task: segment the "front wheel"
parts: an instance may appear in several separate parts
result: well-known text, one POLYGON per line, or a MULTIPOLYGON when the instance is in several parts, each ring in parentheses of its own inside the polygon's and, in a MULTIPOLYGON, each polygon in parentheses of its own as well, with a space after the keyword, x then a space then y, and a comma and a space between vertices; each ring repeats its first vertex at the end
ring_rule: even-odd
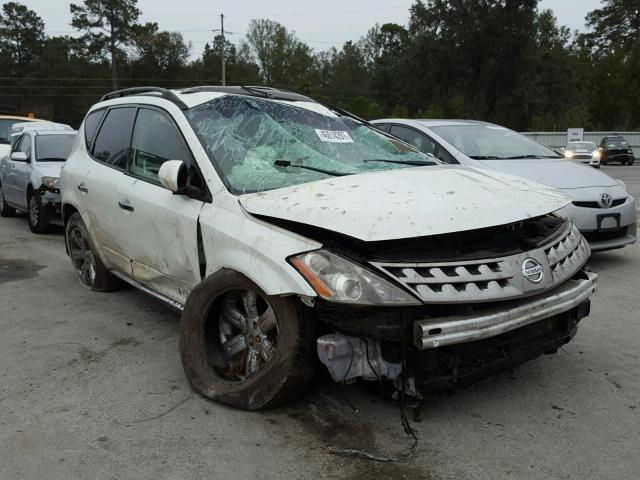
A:
POLYGON ((52 231, 54 227, 46 221, 46 215, 40 194, 36 191, 32 191, 29 196, 27 214, 29 227, 32 232, 38 234, 48 233, 52 231))
POLYGON ((118 289, 121 284, 118 279, 111 274, 106 268, 100 259, 96 252, 85 225, 80 214, 76 212, 69 219, 65 228, 65 236, 68 252, 81 284, 95 291, 100 291, 104 292, 111 291, 118 289))
POLYGON ((2 188, 0 185, 0 216, 3 217, 11 217, 15 216, 16 212, 16 210, 8 205, 7 204, 4 197, 4 193, 2 188))
POLYGON ((195 288, 189 297, 182 315, 180 349, 184 370, 193 388, 206 397, 244 410, 257 410, 277 406, 299 395, 313 378, 315 359, 315 323, 307 308, 294 296, 285 297, 269 296, 242 274, 231 270, 222 270, 208 278, 195 288))

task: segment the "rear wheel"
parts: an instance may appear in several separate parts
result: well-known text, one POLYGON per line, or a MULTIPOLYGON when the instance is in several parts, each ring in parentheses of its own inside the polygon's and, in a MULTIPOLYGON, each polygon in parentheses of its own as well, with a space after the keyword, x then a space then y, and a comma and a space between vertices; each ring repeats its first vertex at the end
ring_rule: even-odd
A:
POLYGON ((242 274, 229 270, 223 270, 207 279, 194 289, 188 300, 182 315, 180 350, 185 373, 194 388, 206 397, 241 409, 256 410, 277 406, 299 395, 312 379, 315 355, 314 342, 315 323, 313 318, 297 298, 269 296, 242 274))
POLYGON ((40 194, 36 191, 32 191, 29 196, 27 214, 29 227, 32 232, 38 234, 48 233, 53 230, 54 226, 47 222, 45 213, 40 194))
POLYGON ((118 289, 121 284, 118 279, 109 272, 101 261, 95 250, 87 229, 79 213, 75 212, 69 219, 65 228, 65 235, 68 252, 81 284, 95 291, 112 291, 118 289))
POLYGON ((16 210, 8 205, 6 204, 3 190, 1 185, 0 188, 0 216, 5 217, 11 217, 15 216, 16 212, 16 210))

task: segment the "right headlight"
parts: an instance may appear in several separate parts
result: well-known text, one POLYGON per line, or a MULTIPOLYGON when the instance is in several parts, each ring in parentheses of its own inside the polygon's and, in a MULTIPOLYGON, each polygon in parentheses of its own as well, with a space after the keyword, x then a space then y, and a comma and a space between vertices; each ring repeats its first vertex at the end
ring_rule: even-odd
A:
POLYGON ((420 301, 402 289, 376 274, 340 256, 324 250, 316 250, 288 258, 290 262, 312 287, 321 298, 333 302, 370 305, 420 305, 420 301))

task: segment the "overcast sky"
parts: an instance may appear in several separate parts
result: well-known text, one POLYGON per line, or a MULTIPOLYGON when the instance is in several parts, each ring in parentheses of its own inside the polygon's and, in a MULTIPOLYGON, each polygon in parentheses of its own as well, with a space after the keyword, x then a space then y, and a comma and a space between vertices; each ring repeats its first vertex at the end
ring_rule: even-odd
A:
MULTIPOLYGON (((271 18, 283 24, 316 50, 324 50, 334 46, 338 47, 348 40, 358 40, 373 24, 390 22, 406 24, 408 20, 408 10, 414 0, 324 0, 320 2, 305 2, 293 0, 272 0, 266 1, 248 0, 219 1, 211 0, 139 0, 139 7, 143 13, 142 21, 156 21, 163 30, 180 31, 192 45, 192 57, 197 57, 202 51, 206 42, 214 35, 211 30, 219 27, 219 13, 225 13, 225 30, 233 33, 229 38, 235 42, 241 39, 246 31, 249 20, 253 18, 271 18)), ((47 33, 51 35, 75 34, 70 25, 69 0, 17 0, 37 12, 45 21, 47 33)), ((540 7, 553 9, 561 24, 568 26, 571 30, 584 28, 584 17, 586 13, 600 6, 600 0, 540 0, 540 7)), ((74 1, 81 4, 81 0, 74 1)))

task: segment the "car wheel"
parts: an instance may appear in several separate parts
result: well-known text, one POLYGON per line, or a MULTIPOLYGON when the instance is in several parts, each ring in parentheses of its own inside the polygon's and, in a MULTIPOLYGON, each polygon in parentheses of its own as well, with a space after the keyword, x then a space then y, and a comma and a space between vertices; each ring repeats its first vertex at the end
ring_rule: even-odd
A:
POLYGON ((27 209, 28 224, 32 232, 38 234, 48 233, 52 231, 53 227, 51 224, 46 221, 46 217, 40 195, 37 191, 32 191, 29 196, 28 200, 27 209))
POLYGON ((232 270, 225 269, 209 277, 194 289, 188 299, 182 314, 180 348, 184 370, 193 388, 206 397, 240 409, 257 410, 277 406, 299 395, 313 378, 315 361, 315 321, 309 310, 295 296, 281 297, 267 295, 245 276, 232 270))
POLYGON ((0 188, 0 216, 5 217, 11 217, 15 216, 16 212, 16 210, 5 203, 4 195, 1 185, 0 188))
POLYGON ((118 289, 121 285, 120 281, 109 272, 104 265, 97 254, 91 240, 87 229, 82 219, 80 214, 76 212, 69 219, 65 228, 65 236, 68 252, 81 284, 95 291, 112 291, 118 289))

